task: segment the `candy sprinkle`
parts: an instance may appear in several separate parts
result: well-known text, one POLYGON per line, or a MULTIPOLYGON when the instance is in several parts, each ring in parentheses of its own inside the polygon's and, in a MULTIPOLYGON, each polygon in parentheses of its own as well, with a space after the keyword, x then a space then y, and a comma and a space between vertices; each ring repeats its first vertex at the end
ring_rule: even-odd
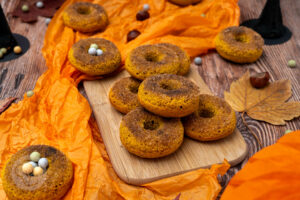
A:
POLYGON ((96 55, 96 48, 91 48, 93 47, 89 48, 88 53, 88 54, 92 55, 96 55))
POLYGON ((194 62, 196 65, 201 65, 202 64, 202 60, 201 57, 195 57, 194 62))
POLYGON ((90 48, 93 48, 98 49, 98 45, 94 43, 90 45, 90 48))
POLYGON ((7 52, 7 49, 5 48, 1 48, 0 51, 4 54, 8 53, 7 52))
POLYGON ((284 134, 287 134, 293 132, 292 130, 288 129, 287 129, 284 134))
POLYGON ((21 10, 24 12, 28 12, 29 10, 29 6, 25 4, 23 6, 22 4, 21 10))
POLYGON ((294 60, 290 60, 288 61, 288 65, 291 69, 292 68, 296 67, 296 61, 294 60))
POLYGON ((38 162, 39 167, 44 168, 42 169, 46 169, 48 166, 48 159, 46 158, 40 158, 38 162))
POLYGON ((34 92, 31 90, 30 90, 26 92, 27 97, 30 97, 34 95, 34 92))
POLYGON ((21 47, 19 46, 15 46, 13 50, 15 54, 20 54, 22 51, 21 47))
POLYGON ((46 25, 47 25, 51 22, 51 18, 46 18, 45 21, 46 25))
POLYGON ((31 153, 30 156, 31 161, 38 162, 40 158, 40 153, 35 151, 31 153))
POLYGON ((44 3, 42 1, 38 1, 36 4, 36 7, 41 8, 45 7, 44 6, 44 3))
POLYGON ((99 49, 96 50, 97 56, 99 56, 103 54, 103 50, 99 49))
POLYGON ((36 176, 44 174, 43 173, 43 169, 40 167, 35 167, 33 170, 33 175, 36 176))
POLYGON ((30 164, 34 167, 33 168, 37 167, 37 163, 32 161, 28 162, 30 164))
POLYGON ((144 12, 145 11, 149 11, 150 7, 149 4, 144 4, 143 7, 144 12))
POLYGON ((29 163, 25 163, 22 165, 22 169, 23 173, 28 174, 32 173, 33 169, 33 166, 29 163))

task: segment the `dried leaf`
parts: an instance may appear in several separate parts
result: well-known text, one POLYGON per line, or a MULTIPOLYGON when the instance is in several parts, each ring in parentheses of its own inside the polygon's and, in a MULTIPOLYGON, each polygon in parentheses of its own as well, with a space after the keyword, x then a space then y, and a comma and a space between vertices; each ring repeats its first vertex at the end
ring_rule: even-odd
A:
POLYGON ((300 102, 286 102, 292 94, 291 89, 291 85, 289 80, 282 80, 271 83, 266 87, 262 89, 256 89, 251 86, 250 79, 250 74, 248 70, 239 80, 232 83, 230 87, 230 92, 224 92, 225 99, 232 107, 235 110, 239 112, 246 112, 248 115, 250 117, 257 120, 265 121, 274 125, 284 125, 286 120, 290 120, 296 117, 300 116, 300 102))
POLYGON ((15 97, 11 97, 9 98, 5 98, 7 99, 0 100, 0 114, 7 109, 10 105, 16 98, 15 97))

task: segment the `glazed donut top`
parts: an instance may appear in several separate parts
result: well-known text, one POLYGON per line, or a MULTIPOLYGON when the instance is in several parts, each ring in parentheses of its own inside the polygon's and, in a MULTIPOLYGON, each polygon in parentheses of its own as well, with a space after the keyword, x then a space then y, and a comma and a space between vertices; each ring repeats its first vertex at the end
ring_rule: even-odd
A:
POLYGON ((5 183, 18 188, 17 193, 23 191, 31 191, 36 190, 48 192, 50 196, 57 185, 63 185, 68 184, 69 181, 72 180, 73 174, 73 169, 71 161, 60 151, 50 146, 44 145, 33 145, 20 150, 15 154, 14 154, 8 162, 5 168, 5 173, 3 174, 5 183), (23 173, 22 169, 22 165, 30 160, 29 156, 32 152, 36 151, 40 153, 42 158, 43 156, 49 160, 49 165, 47 171, 41 175, 37 176, 31 176, 23 173))
POLYGON ((144 85, 144 91, 150 91, 150 92, 158 95, 174 97, 174 98, 179 97, 177 98, 183 97, 187 99, 192 98, 199 95, 199 88, 193 82, 186 78, 182 76, 171 74, 161 74, 153 76, 146 78, 143 83, 144 85))
POLYGON ((229 44, 240 48, 251 49, 260 49, 264 45, 264 41, 263 39, 258 33, 251 29, 243 26, 237 27, 238 26, 233 26, 227 28, 220 32, 220 39, 229 44))
MULTIPOLYGON (((156 141, 161 144, 166 145, 170 144, 174 140, 181 136, 182 133, 179 131, 183 128, 179 118, 163 118, 159 116, 153 114, 147 111, 141 107, 139 107, 134 110, 130 111, 124 118, 123 116, 123 121, 131 133, 135 136, 137 140, 144 141, 156 141)), ((157 143, 152 144, 157 146, 157 143)))
POLYGON ((142 80, 152 75, 165 73, 176 74, 179 70, 179 66, 180 64, 179 59, 175 52, 170 49, 166 48, 162 46, 152 45, 143 45, 138 47, 131 51, 131 52, 126 60, 125 67, 129 73, 137 78, 142 80), (132 69, 130 71, 130 68, 134 68, 132 69), (131 71, 133 70, 133 75, 131 71))
POLYGON ((70 22, 73 23, 77 23, 78 20, 81 20, 90 19, 91 16, 101 19, 101 14, 105 14, 106 16, 106 13, 103 7, 97 4, 95 4, 87 2, 76 2, 66 8, 65 13, 73 17, 71 19, 70 17, 70 22))
POLYGON ((120 61, 121 55, 117 47, 111 42, 105 39, 101 38, 89 38, 85 39, 80 40, 72 46, 73 51, 73 55, 77 62, 84 66, 85 65, 95 65, 99 63, 111 63, 115 61, 117 63, 120 61), (91 44, 97 44, 99 48, 104 52, 101 56, 97 56, 91 55, 88 53, 88 49, 89 49, 91 44))

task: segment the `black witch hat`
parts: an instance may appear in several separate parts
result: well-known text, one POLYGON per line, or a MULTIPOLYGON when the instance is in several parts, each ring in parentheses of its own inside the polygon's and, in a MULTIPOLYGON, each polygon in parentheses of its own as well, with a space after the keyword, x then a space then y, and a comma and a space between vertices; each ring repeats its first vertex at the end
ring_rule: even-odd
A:
POLYGON ((2 8, 0 4, 0 50, 1 48, 5 48, 7 49, 7 53, 0 59, 0 62, 4 62, 12 60, 18 58, 23 55, 24 55, 27 50, 29 49, 30 45, 30 44, 27 38, 19 34, 14 34, 12 33, 8 24, 2 8), (20 46, 22 50, 22 53, 18 54, 13 53, 12 49, 16 46, 20 46))
POLYGON ((282 17, 280 5, 280 0, 267 0, 267 1, 263 10, 259 18, 246 21, 241 24, 242 26, 246 26, 251 28, 255 30, 257 32, 264 38, 265 42, 265 44, 270 45, 279 44, 283 43, 287 41, 291 38, 292 34, 290 30, 287 27, 283 25, 282 21, 282 17))
POLYGON ((2 8, 0 4, 0 48, 7 48, 9 50, 13 47, 17 45, 17 42, 12 33, 6 19, 2 8))

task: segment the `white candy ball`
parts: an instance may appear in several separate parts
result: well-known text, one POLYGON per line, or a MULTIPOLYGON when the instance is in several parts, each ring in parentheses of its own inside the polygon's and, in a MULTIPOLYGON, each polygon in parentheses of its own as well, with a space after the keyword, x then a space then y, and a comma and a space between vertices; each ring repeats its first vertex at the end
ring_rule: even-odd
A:
POLYGON ((26 163, 22 165, 22 169, 23 173, 28 174, 32 173, 33 169, 34 169, 32 165, 28 162, 29 163, 26 163))
POLYGON ((46 18, 45 21, 46 25, 48 25, 50 23, 51 19, 52 18, 46 18))
POLYGON ((31 90, 30 90, 26 92, 27 97, 30 97, 34 95, 34 92, 31 90))
POLYGON ((32 152, 30 155, 30 157, 31 161, 38 162, 40 158, 40 153, 35 151, 36 152, 32 152))
POLYGON ((88 53, 91 55, 96 55, 96 48, 89 48, 88 53))
POLYGON ((146 11, 148 11, 150 8, 149 4, 144 4, 143 6, 143 10, 146 11))
POLYGON ((44 168, 42 169, 46 169, 48 165, 48 161, 47 158, 41 158, 38 162, 39 167, 44 168))
POLYGON ((36 176, 44 174, 43 173, 43 169, 40 167, 35 167, 33 170, 33 175, 36 176))
POLYGON ((98 49, 98 45, 94 43, 95 44, 91 44, 90 47, 91 48, 93 48, 98 49))
POLYGON ((33 168, 37 167, 37 163, 32 161, 28 162, 30 164, 34 167, 33 168))
POLYGON ((99 56, 103 54, 103 50, 99 49, 97 49, 96 54, 97 52, 97 56, 99 56))
POLYGON ((36 7, 40 8, 44 7, 44 3, 42 1, 38 1, 36 4, 36 7))
POLYGON ((196 65, 200 65, 202 63, 202 59, 200 57, 196 57, 194 60, 194 62, 196 65))

